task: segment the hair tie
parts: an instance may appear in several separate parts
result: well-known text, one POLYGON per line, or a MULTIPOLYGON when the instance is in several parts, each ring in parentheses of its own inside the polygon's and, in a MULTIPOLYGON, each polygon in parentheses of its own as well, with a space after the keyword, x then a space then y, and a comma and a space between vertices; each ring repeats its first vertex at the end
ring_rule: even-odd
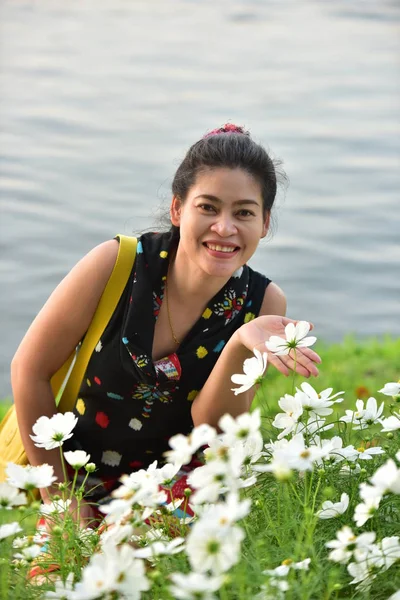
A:
POLYGON ((231 123, 226 123, 221 127, 213 130, 207 133, 203 137, 203 139, 216 135, 223 134, 242 134, 250 137, 250 133, 241 126, 236 125, 231 123))

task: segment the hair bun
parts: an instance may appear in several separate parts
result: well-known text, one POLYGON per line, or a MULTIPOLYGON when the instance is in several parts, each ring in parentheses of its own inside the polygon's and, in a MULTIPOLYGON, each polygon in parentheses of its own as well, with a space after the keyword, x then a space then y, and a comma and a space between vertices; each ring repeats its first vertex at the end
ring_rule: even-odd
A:
POLYGON ((236 125, 232 123, 227 123, 222 126, 207 133, 203 137, 203 139, 212 136, 222 134, 241 134, 246 135, 250 137, 250 133, 241 126, 236 125))

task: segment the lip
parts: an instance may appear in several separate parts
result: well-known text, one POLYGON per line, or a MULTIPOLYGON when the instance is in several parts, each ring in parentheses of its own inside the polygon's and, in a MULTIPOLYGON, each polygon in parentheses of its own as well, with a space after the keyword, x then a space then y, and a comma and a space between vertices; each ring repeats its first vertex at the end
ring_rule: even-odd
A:
POLYGON ((228 260, 236 256, 240 249, 240 247, 235 244, 229 243, 221 243, 221 241, 214 241, 208 240, 202 243, 208 253, 215 258, 219 258, 223 259, 228 260), (210 249, 206 244, 210 244, 218 246, 223 246, 231 248, 235 248, 235 250, 231 252, 226 252, 214 250, 210 249))
POLYGON ((228 247, 239 248, 239 246, 240 245, 229 242, 223 242, 222 244, 221 240, 205 240, 202 245, 209 244, 223 246, 228 247))

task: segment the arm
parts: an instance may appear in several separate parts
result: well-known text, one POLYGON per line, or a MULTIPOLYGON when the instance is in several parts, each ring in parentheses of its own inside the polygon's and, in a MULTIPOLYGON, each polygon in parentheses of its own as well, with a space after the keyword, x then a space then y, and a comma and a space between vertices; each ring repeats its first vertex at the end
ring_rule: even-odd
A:
MULTIPOLYGON (((78 263, 57 287, 33 322, 18 348, 11 365, 11 378, 17 417, 21 436, 29 461, 33 465, 47 463, 53 465, 55 474, 60 482, 63 478, 59 449, 48 451, 36 447, 29 436, 32 432, 32 426, 40 416, 51 416, 57 412, 50 384, 51 377, 60 368, 79 342, 88 328, 115 263, 118 252, 118 241, 112 240, 100 245, 94 249, 78 263)), ((47 497, 46 491, 42 490, 43 500, 47 497)))
MULTIPOLYGON (((291 320, 284 317, 286 309, 286 299, 281 289, 276 285, 272 283, 266 289, 259 317, 248 323, 241 326, 232 336, 224 348, 215 366, 202 389, 193 401, 192 410, 192 418, 195 426, 205 423, 216 426, 220 417, 227 413, 235 417, 244 412, 248 411, 254 396, 254 390, 235 396, 231 389, 233 385, 231 381, 231 374, 243 372, 243 361, 253 355, 252 349, 255 347, 262 352, 266 352, 265 341, 272 335, 279 335, 284 337, 284 328, 291 320)), ((317 354, 311 350, 305 348, 302 353, 298 353, 296 369, 301 375, 307 376, 311 374, 316 375, 318 371, 313 362, 319 359, 317 354)), ((268 358, 283 374, 288 375, 290 370, 295 365, 290 357, 275 357, 268 353, 268 358)))

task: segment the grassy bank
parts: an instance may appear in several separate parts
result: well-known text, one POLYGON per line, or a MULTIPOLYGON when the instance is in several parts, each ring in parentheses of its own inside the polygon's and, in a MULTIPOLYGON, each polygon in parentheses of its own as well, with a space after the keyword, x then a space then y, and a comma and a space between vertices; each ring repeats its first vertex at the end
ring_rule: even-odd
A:
MULTIPOLYGON (((314 348, 322 358, 322 363, 319 368, 320 372, 319 377, 309 381, 318 391, 332 386, 335 392, 342 390, 346 392, 344 405, 353 406, 357 398, 364 399, 377 394, 377 390, 381 389, 386 381, 397 381, 400 377, 400 338, 395 339, 388 336, 363 340, 358 340, 349 335, 342 343, 330 344, 318 341, 314 348)), ((272 367, 268 367, 267 375, 260 390, 274 408, 279 398, 290 390, 290 382, 272 367)), ((13 400, 8 398, 0 402, 0 421, 13 400)), ((296 375, 296 385, 298 386, 304 379, 296 375)))
MULTIPOLYGON (((381 338, 374 338, 360 341, 349 335, 343 342, 336 344, 328 344, 318 341, 313 348, 321 357, 322 362, 319 368, 320 373, 319 377, 308 381, 319 391, 332 386, 335 393, 341 390, 345 391, 345 399, 342 408, 354 406, 356 399, 367 399, 371 396, 381 397, 377 390, 381 389, 385 382, 398 381, 400 377, 400 338, 395 339, 388 336, 381 338)), ((262 393, 271 407, 275 408, 280 397, 289 392, 291 387, 290 382, 271 366, 258 394, 262 393)), ((306 379, 296 376, 296 386, 306 379)))

